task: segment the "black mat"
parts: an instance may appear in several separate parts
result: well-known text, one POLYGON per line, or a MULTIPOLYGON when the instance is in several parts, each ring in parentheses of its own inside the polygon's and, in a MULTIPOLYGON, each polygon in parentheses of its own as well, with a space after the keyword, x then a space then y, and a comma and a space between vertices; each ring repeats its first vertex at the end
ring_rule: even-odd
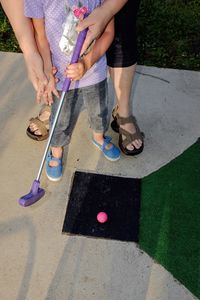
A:
POLYGON ((81 172, 75 172, 70 195, 63 226, 62 233, 83 235, 86 236, 113 239, 124 241, 133 241, 138 242, 139 228, 140 193, 141 180, 137 179, 103 175, 81 172), (102 224, 97 221, 96 217, 99 211, 107 212, 108 217, 108 221, 102 224))

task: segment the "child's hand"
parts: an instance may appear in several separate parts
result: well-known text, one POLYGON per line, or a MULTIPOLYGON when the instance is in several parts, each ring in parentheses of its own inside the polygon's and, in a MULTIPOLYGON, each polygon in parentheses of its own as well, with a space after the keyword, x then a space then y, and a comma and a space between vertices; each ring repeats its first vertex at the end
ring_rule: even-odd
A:
POLYGON ((64 73, 66 77, 70 78, 72 80, 79 80, 83 77, 86 72, 87 71, 83 60, 80 60, 78 63, 70 64, 66 69, 64 73))

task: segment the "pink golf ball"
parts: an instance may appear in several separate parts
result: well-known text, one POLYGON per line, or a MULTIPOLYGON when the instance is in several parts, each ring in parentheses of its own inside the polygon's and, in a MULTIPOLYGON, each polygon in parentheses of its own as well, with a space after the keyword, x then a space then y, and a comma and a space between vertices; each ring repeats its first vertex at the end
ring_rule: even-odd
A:
POLYGON ((106 213, 104 212, 99 212, 97 215, 97 219, 99 223, 105 223, 107 221, 108 217, 106 213))

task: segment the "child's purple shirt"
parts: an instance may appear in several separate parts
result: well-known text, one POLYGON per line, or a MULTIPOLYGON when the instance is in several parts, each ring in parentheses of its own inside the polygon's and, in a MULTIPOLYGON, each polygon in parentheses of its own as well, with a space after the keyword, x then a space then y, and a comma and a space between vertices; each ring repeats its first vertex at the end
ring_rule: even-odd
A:
MULTIPOLYGON (((58 71, 56 77, 60 79, 57 85, 58 90, 62 90, 62 86, 65 78, 63 75, 66 67, 69 63, 69 58, 65 53, 61 52, 59 46, 59 42, 61 38, 63 31, 63 23, 65 22, 67 14, 66 13, 66 5, 72 7, 73 5, 78 6, 78 1, 68 0, 24 0, 24 8, 25 16, 32 18, 45 18, 45 28, 52 55, 52 64, 56 67, 58 71)), ((72 82, 70 88, 70 89, 88 86, 98 83, 105 79, 107 74, 107 68, 106 57, 107 56, 103 55, 82 78, 80 81, 72 82)), ((83 5, 87 8, 89 13, 94 10, 97 6, 101 5, 102 0, 81 0, 82 5, 83 5)))

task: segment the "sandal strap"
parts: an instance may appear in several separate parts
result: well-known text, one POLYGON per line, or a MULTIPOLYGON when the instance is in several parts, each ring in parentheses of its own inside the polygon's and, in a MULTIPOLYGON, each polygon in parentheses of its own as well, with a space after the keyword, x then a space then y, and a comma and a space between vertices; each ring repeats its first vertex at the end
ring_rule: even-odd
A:
POLYGON ((128 117, 120 117, 118 113, 116 116, 118 125, 121 126, 119 125, 124 125, 128 123, 133 123, 135 125, 137 122, 135 117, 131 115, 128 117))
POLYGON ((128 117, 121 117, 117 112, 118 106, 115 106, 115 107, 112 112, 112 113, 113 118, 116 118, 117 123, 119 127, 119 132, 120 134, 125 136, 125 138, 122 143, 122 144, 124 148, 133 142, 138 139, 142 141, 143 143, 144 139, 144 133, 141 132, 136 119, 133 115, 131 115, 128 117), (120 125, 124 125, 128 123, 133 123, 133 124, 135 127, 136 131, 135 133, 131 133, 128 131, 120 127, 120 125))
POLYGON ((33 118, 32 119, 31 117, 30 122, 37 126, 37 130, 40 130, 41 134, 44 135, 48 134, 48 131, 45 125, 48 125, 49 121, 48 123, 48 120, 42 121, 37 117, 33 118))
POLYGON ((119 133, 124 135, 125 137, 125 138, 122 143, 123 147, 125 147, 133 142, 138 139, 142 141, 142 143, 144 139, 144 135, 140 130, 139 126, 137 125, 137 121, 135 117, 132 115, 131 115, 128 117, 120 117, 118 113, 116 117, 117 118, 117 122, 119 126, 122 125, 124 125, 128 123, 133 123, 133 124, 135 127, 136 131, 135 133, 131 133, 123 128, 119 127, 119 133))
POLYGON ((125 138, 122 143, 123 145, 123 147, 125 147, 133 142, 138 139, 142 141, 143 143, 143 136, 139 129, 136 126, 136 132, 132 134, 132 133, 129 132, 122 128, 119 128, 120 135, 121 134, 125 136, 125 138))
POLYGON ((117 105, 113 108, 112 112, 112 116, 114 120, 115 119, 118 113, 117 114, 118 109, 118 105, 117 105))

